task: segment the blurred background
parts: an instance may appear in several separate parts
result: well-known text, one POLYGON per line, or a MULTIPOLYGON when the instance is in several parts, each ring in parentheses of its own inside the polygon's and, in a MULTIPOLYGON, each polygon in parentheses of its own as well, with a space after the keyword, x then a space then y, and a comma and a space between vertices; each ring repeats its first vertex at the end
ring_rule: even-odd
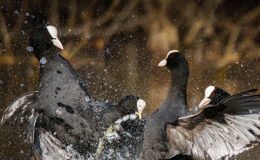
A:
MULTIPOLYGON (((166 97, 171 80, 167 69, 157 67, 158 62, 163 59, 169 50, 178 49, 186 56, 190 67, 190 75, 187 88, 188 96, 188 103, 192 112, 196 112, 196 107, 204 95, 204 89, 209 85, 214 85, 224 89, 232 94, 254 88, 260 88, 260 0, 254 0, 162 0, 133 0, 129 1, 123 0, 0 0, 0 114, 16 98, 22 94, 38 90, 39 63, 30 51, 28 43, 28 35, 31 30, 38 26, 49 24, 56 26, 59 32, 59 38, 65 48, 61 53, 72 65, 86 83, 93 98, 116 103, 125 95, 139 95, 148 103, 145 114, 150 114, 161 105, 166 97)), ((1 127, 0 132, 0 159, 26 159, 26 150, 16 128, 1 127)), ((233 158, 242 159, 260 159, 260 146, 233 158)))

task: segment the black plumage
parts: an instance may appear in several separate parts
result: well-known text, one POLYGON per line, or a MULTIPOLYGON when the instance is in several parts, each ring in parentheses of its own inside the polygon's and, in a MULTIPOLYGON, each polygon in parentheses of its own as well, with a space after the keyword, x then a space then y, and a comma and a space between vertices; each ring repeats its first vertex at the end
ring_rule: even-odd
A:
POLYGON ((224 99, 230 96, 231 95, 222 89, 217 87, 216 86, 213 93, 212 91, 212 93, 209 97, 211 100, 209 104, 218 104, 220 102, 224 99))
POLYGON ((59 54, 59 49, 57 48, 64 49, 58 38, 56 28, 52 26, 47 26, 34 29, 30 35, 30 44, 33 48, 33 52, 40 63, 39 91, 27 94, 19 98, 7 108, 1 121, 1 124, 7 123, 13 119, 11 119, 14 115, 20 122, 20 119, 27 119, 29 124, 29 139, 34 142, 37 150, 41 157, 48 155, 42 151, 42 147, 46 147, 44 142, 40 137, 48 137, 51 139, 57 138, 56 139, 54 144, 61 144, 65 146, 72 145, 74 149, 82 155, 86 155, 86 153, 95 153, 99 138, 103 133, 111 124, 115 120, 127 113, 137 111, 137 103, 140 98, 135 96, 127 96, 117 105, 113 105, 105 103, 100 103, 92 99, 87 89, 87 85, 82 81, 80 77, 73 69, 69 62, 59 54))
POLYGON ((231 95, 222 89, 214 86, 208 86, 205 90, 205 96, 201 102, 200 101, 199 108, 202 108, 208 105, 209 104, 213 104, 215 105, 219 103, 224 99, 230 96, 231 95))
POLYGON ((174 50, 169 52, 164 60, 159 63, 159 66, 165 66, 171 71, 172 79, 172 84, 166 100, 162 106, 148 118, 145 128, 143 149, 141 156, 142 159, 210 159, 215 160, 237 154, 252 147, 260 143, 260 95, 255 95, 256 89, 240 93, 233 96, 229 96, 226 94, 220 94, 216 95, 220 102, 213 101, 215 105, 211 104, 207 105, 200 113, 194 115, 184 116, 188 114, 186 100, 186 84, 188 76, 188 64, 185 59, 178 51, 174 50))
POLYGON ((238 154, 260 143, 260 95, 255 95, 256 89, 244 92, 222 99, 218 104, 212 105, 207 105, 200 113, 193 115, 179 118, 177 121, 166 124, 167 146, 169 150, 166 158, 170 158, 180 154, 189 155, 196 159, 210 159, 215 160, 238 154))
POLYGON ((177 50, 174 50, 169 52, 164 60, 159 63, 159 66, 166 66, 170 70, 172 82, 166 99, 162 106, 150 116, 147 120, 145 128, 143 146, 141 157, 143 159, 163 159, 163 154, 161 153, 166 153, 167 149, 164 143, 163 138, 164 129, 165 123, 177 120, 179 117, 188 115, 188 109, 186 103, 186 87, 189 71, 188 64, 186 60, 177 50))

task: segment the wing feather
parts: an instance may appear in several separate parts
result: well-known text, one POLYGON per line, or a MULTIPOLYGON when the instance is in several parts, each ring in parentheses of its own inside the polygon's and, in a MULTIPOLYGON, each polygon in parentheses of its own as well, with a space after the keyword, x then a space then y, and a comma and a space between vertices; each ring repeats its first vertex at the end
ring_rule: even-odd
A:
POLYGON ((43 129, 38 129, 37 131, 36 144, 36 149, 39 157, 43 160, 48 160, 52 159, 61 160, 68 160, 72 159, 83 160, 83 158, 76 150, 71 147, 73 146, 66 146, 63 144, 55 137, 50 133, 46 131, 43 129))
POLYGON ((198 114, 180 118, 173 123, 166 124, 166 129, 168 153, 166 158, 171 158, 178 154, 190 155, 196 159, 207 159, 207 156, 214 160, 235 155, 260 143, 260 95, 253 95, 256 91, 255 89, 232 96, 230 96, 218 105, 212 105, 206 108, 199 113, 198 114))
MULTIPOLYGON (((23 115, 31 103, 32 104, 34 102, 37 91, 33 92, 31 92, 26 94, 19 97, 15 100, 8 106, 4 112, 0 122, 1 126, 2 125, 8 122, 8 120, 12 117, 17 113, 19 112, 19 114, 23 115)), ((15 117, 14 119, 15 121, 18 117, 15 117)), ((22 116, 18 116, 21 118, 22 118, 22 116)))

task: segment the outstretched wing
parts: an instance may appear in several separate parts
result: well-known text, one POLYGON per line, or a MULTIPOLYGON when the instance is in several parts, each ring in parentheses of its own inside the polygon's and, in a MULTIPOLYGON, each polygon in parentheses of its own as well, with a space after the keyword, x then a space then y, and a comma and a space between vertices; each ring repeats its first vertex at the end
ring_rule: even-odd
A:
POLYGON ((196 159, 207 159, 209 157, 214 160, 224 157, 238 154, 239 153, 252 147, 260 142, 260 95, 251 95, 257 90, 251 90, 227 98, 217 105, 208 106, 198 114, 180 118, 173 123, 166 124, 166 131, 168 152, 166 158, 170 158, 180 154, 190 155, 196 159))
POLYGON ((35 140, 34 145, 35 143, 35 149, 37 152, 37 157, 42 160, 48 160, 52 159, 59 160, 67 160, 72 159, 83 160, 83 158, 76 150, 72 148, 72 145, 66 146, 63 144, 55 137, 50 133, 46 131, 43 129, 37 129, 36 131, 35 140))
POLYGON ((19 116, 16 117, 16 115, 13 120, 11 121, 19 119, 17 118, 22 118, 22 116, 25 112, 27 110, 28 106, 34 102, 37 92, 38 91, 32 92, 26 94, 22 96, 21 96, 12 102, 12 104, 8 106, 4 112, 0 122, 1 125, 7 123, 10 119, 12 117, 17 113, 19 113, 19 116))

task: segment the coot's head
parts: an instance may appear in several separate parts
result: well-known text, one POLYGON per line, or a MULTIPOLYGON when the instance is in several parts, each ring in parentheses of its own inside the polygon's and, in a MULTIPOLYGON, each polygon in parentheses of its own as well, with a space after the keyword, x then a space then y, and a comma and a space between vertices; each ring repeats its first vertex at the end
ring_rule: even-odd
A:
POLYGON ((142 116, 142 113, 144 109, 146 106, 146 102, 144 100, 137 96, 135 96, 129 95, 131 96, 127 96, 121 99, 122 100, 118 103, 118 107, 119 111, 122 115, 126 115, 134 113, 138 115, 141 120, 142 116))
POLYGON ((172 50, 168 52, 165 59, 164 59, 157 65, 160 66, 165 66, 170 69, 177 68, 179 65, 180 64, 183 62, 187 63, 185 59, 180 53, 178 50, 172 50))
POLYGON ((227 92, 220 88, 213 86, 208 86, 205 90, 205 95, 204 99, 200 102, 199 107, 200 108, 202 108, 208 105, 209 104, 215 105, 219 104, 222 100, 229 96, 230 96, 227 92))
POLYGON ((61 43, 58 38, 57 29, 53 26, 47 25, 49 26, 41 27, 37 28, 33 30, 30 34, 30 38, 29 39, 30 44, 33 48, 33 51, 34 53, 37 58, 41 58, 43 52, 49 49, 54 46, 59 47, 57 48, 63 49, 63 45, 61 43))

